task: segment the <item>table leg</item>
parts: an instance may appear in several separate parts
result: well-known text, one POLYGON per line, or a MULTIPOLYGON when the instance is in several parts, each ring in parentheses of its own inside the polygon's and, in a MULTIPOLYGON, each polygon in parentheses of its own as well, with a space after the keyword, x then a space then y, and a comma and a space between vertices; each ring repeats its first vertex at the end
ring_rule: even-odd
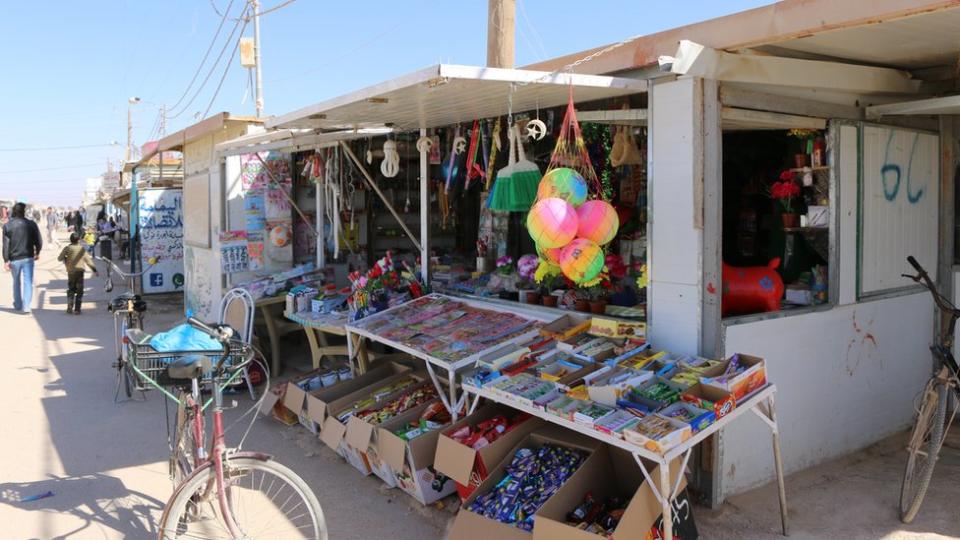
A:
POLYGON ((369 365, 369 359, 367 349, 367 342, 360 336, 356 336, 357 341, 356 346, 358 359, 359 371, 360 375, 366 373, 369 365))
POLYGON ((789 536, 788 519, 788 512, 785 491, 785 486, 778 427, 776 417, 775 400, 772 394, 767 403, 769 417, 773 424, 772 435, 772 440, 776 473, 777 479, 782 528, 782 532, 784 536, 789 536))
POLYGON ((356 358, 355 336, 351 332, 347 331, 346 336, 348 356, 348 364, 353 372, 354 376, 362 374, 355 362, 356 358))
POLYGON ((316 332, 313 328, 305 326, 304 329, 311 352, 313 369, 318 369, 322 358, 321 344, 318 341, 318 336, 316 332))
POLYGON ((666 540, 673 540, 673 530, 672 507, 671 495, 672 487, 669 477, 670 470, 669 463, 659 466, 659 479, 660 477, 659 489, 661 493, 662 517, 662 524, 663 538, 666 540))
POLYGON ((450 403, 453 408, 451 412, 451 422, 456 422, 458 419, 458 414, 462 404, 457 400, 456 385, 456 373, 453 369, 448 369, 448 375, 449 395, 450 403))
POLYGON ((275 318, 271 310, 269 305, 262 305, 261 309, 270 342, 271 354, 271 376, 275 377, 280 374, 280 358, 278 338, 275 318))

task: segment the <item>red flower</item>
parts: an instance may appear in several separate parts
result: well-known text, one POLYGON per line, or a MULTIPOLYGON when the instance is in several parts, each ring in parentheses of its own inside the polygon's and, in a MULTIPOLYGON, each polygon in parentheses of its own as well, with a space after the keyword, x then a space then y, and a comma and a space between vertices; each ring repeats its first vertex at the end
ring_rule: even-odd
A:
POLYGON ((793 172, 789 170, 785 170, 780 174, 779 179, 782 181, 792 181, 794 178, 794 174, 793 172))

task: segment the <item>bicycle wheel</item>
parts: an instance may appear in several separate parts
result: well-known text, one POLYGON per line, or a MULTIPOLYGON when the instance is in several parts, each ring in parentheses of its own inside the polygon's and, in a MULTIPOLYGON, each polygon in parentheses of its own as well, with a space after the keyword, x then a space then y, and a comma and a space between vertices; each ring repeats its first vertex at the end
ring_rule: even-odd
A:
MULTIPOLYGON (((322 509, 314 494, 302 479, 289 469, 279 463, 243 457, 227 458, 224 463, 224 480, 231 512, 243 538, 297 538, 328 540, 327 531, 322 509)), ((233 539, 224 521, 218 498, 215 482, 215 469, 211 467, 189 480, 168 504, 160 521, 160 539, 202 538, 207 539, 233 539)))
POLYGON ((189 392, 181 391, 178 396, 179 402, 177 410, 174 439, 170 461, 170 475, 175 488, 195 469, 197 448, 194 433, 194 422, 193 399, 189 392))
POLYGON ((936 382, 931 387, 925 390, 923 401, 908 446, 909 455, 904 472, 900 498, 900 520, 905 523, 911 523, 917 514, 928 487, 943 439, 948 396, 948 389, 946 385, 936 382))

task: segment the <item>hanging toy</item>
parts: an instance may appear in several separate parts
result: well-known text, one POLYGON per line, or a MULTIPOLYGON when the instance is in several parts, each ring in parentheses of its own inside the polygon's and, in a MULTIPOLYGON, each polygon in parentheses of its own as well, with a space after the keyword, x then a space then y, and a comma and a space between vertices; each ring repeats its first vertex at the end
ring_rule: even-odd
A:
POLYGON ((536 195, 537 200, 553 197, 561 198, 577 208, 586 201, 588 190, 586 182, 581 174, 570 168, 561 167, 550 170, 543 177, 539 184, 536 195))
POLYGON ((488 207, 492 210, 499 211, 522 212, 529 210, 531 206, 537 198, 537 190, 541 180, 541 175, 538 165, 526 159, 518 126, 513 125, 508 135, 510 147, 509 161, 507 166, 498 171, 496 180, 488 198, 488 207))
POLYGON ((560 259, 560 266, 565 276, 575 283, 580 284, 594 280, 603 269, 605 258, 602 248, 592 241, 581 238, 576 238, 564 247, 560 259))
POLYGON ((397 149, 397 143, 393 140, 386 140, 383 145, 384 159, 381 164, 381 172, 385 178, 394 178, 399 172, 400 157, 397 149))
POLYGON ((463 153, 467 147, 467 140, 463 137, 459 135, 459 128, 458 133, 453 142, 453 153, 458 155, 463 153))
POLYGON ((422 136, 417 140, 416 147, 418 151, 422 154, 429 154, 433 146, 433 141, 431 137, 426 136, 422 136))
POLYGON ((486 182, 485 189, 489 190, 493 187, 493 182, 496 176, 495 166, 497 155, 501 145, 500 141, 501 123, 500 118, 497 118, 492 132, 489 157, 487 161, 486 170, 486 182))
POLYGON ((536 244, 542 249, 560 248, 570 243, 576 236, 579 222, 577 213, 574 207, 562 199, 556 198, 547 198, 539 201, 530 209, 526 221, 528 232, 536 244))
POLYGON ((619 227, 619 218, 617 212, 611 204, 602 200, 591 200, 584 203, 577 209, 578 217, 578 230, 577 237, 590 240, 601 246, 608 244, 615 237, 619 227))
POLYGON ((626 136, 624 132, 624 128, 618 127, 614 135, 614 141, 611 147, 609 158, 611 165, 618 167, 622 165, 623 163, 627 148, 626 136))
POLYGON ((485 178, 485 172, 480 165, 476 163, 478 154, 479 136, 479 121, 475 119, 471 132, 469 146, 466 162, 467 177, 464 189, 468 190, 471 186, 474 179, 485 178))
POLYGON ((545 123, 538 119, 528 121, 525 129, 528 138, 538 141, 543 139, 546 136, 547 130, 545 123))
POLYGON ((366 164, 370 165, 373 163, 374 157, 372 150, 372 142, 369 138, 367 141, 367 149, 365 155, 366 164))

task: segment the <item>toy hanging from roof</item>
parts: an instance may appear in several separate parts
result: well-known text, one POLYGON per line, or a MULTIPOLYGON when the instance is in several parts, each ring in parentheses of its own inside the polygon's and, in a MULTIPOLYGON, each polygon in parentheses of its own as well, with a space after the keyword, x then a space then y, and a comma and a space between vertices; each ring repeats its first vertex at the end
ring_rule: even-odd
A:
POLYGON ((538 186, 537 201, 527 217, 528 230, 544 263, 559 266, 566 277, 578 285, 588 285, 597 281, 604 267, 604 245, 613 240, 619 227, 619 219, 615 210, 604 197, 603 189, 591 162, 576 115, 571 87, 566 112, 547 172, 538 186))
POLYGON ((383 148, 384 158, 381 164, 381 172, 385 178, 390 178, 396 177, 399 172, 400 158, 397 147, 397 141, 389 139, 384 142, 383 148))
POLYGON ((529 210, 536 199, 537 190, 541 180, 541 175, 538 165, 526 159, 519 129, 516 125, 511 125, 508 134, 508 139, 510 144, 508 165, 498 171, 497 176, 489 195, 487 203, 489 209, 494 211, 523 212, 529 210))

